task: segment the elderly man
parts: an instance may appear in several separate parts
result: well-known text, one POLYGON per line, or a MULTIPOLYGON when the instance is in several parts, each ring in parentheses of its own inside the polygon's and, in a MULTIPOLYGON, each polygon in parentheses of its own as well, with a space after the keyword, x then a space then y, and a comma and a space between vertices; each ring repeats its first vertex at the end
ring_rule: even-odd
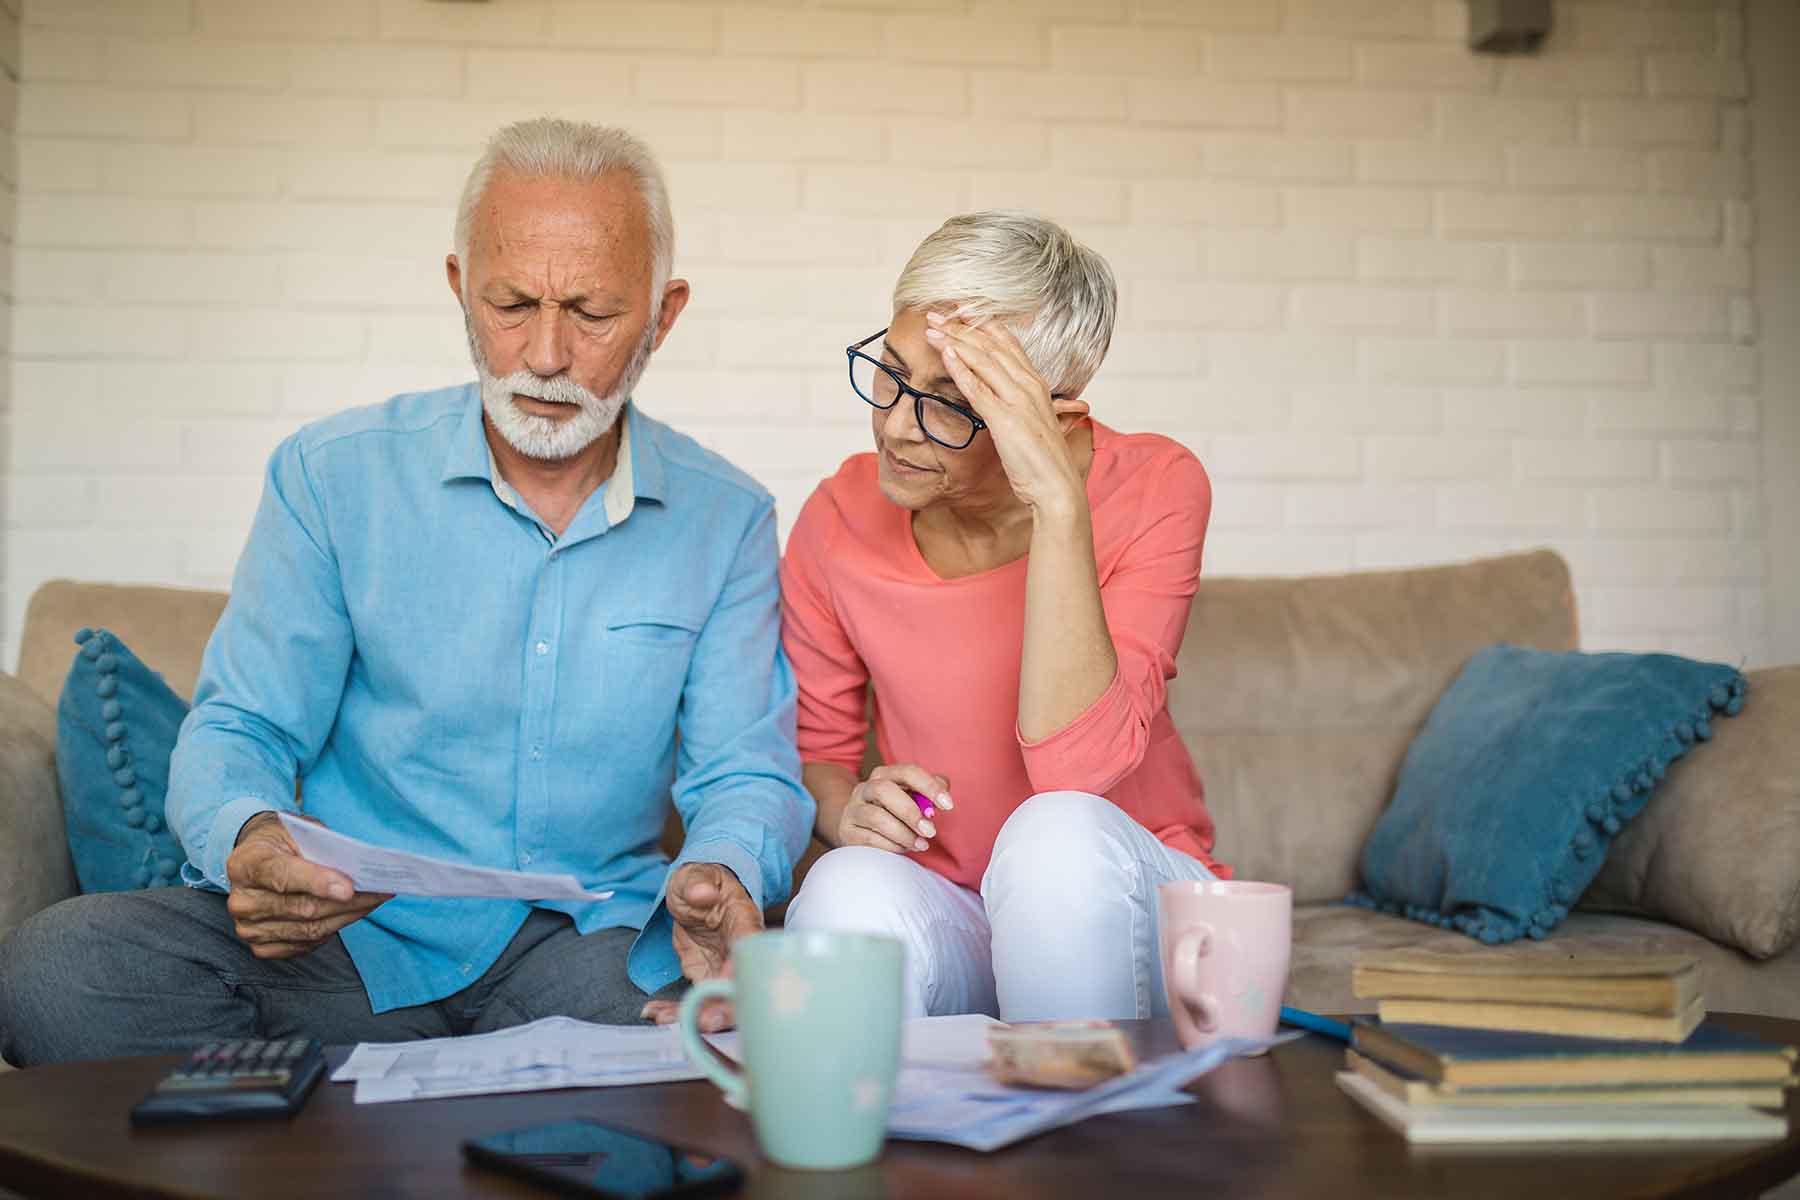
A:
POLYGON ((0 1053, 15 1064, 166 1050, 212 1038, 315 1036, 327 1041, 392 1040, 480 1032, 558 1014, 611 1022, 636 1020, 649 997, 722 970, 734 939, 761 927, 761 906, 784 898, 814 815, 793 746, 795 684, 778 648, 776 531, 771 497, 743 473, 630 405, 639 376, 686 306, 688 283, 670 278, 673 226, 661 172, 642 144, 617 129, 541 119, 500 130, 469 174, 447 280, 462 307, 480 383, 397 398, 309 425, 280 446, 173 760, 166 815, 188 853, 187 888, 80 896, 39 914, 0 949, 0 1053), (296 811, 296 780, 307 817, 364 840, 464 863, 574 876, 610 901, 541 903, 358 894, 347 877, 301 858, 276 814, 296 811), (657 851, 672 788, 687 838, 674 865, 657 851))

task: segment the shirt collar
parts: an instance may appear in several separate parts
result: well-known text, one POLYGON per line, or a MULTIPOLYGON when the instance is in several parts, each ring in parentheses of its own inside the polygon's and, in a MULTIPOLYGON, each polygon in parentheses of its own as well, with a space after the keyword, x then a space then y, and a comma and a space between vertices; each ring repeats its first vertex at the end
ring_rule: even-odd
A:
POLYGON ((485 435, 479 383, 467 384, 464 411, 447 452, 441 479, 442 483, 467 478, 481 478, 491 482, 497 475, 485 435))
POLYGON ((604 510, 610 527, 620 525, 633 511, 636 497, 634 479, 632 425, 628 404, 625 417, 620 423, 620 441, 613 472, 604 485, 604 510))
POLYGON ((643 416, 633 401, 626 408, 627 427, 625 433, 630 449, 630 467, 629 484, 632 496, 661 503, 666 503, 666 473, 660 440, 663 428, 655 421, 643 416))
MULTIPOLYGON (((638 497, 664 503, 666 475, 655 423, 642 418, 634 403, 628 402, 624 413, 618 457, 613 474, 605 484, 604 507, 609 526, 617 526, 631 514, 638 497)), ((478 384, 470 384, 467 404, 447 455, 441 481, 474 478, 486 480, 503 502, 514 507, 511 490, 505 484, 485 434, 478 384)))

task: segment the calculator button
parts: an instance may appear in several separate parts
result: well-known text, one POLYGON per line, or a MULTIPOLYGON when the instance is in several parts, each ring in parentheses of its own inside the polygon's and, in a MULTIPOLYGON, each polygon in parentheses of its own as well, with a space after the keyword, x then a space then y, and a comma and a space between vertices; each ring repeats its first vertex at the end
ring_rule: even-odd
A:
POLYGON ((218 1053, 221 1047, 222 1043, 215 1041, 206 1044, 194 1052, 192 1058, 197 1061, 206 1061, 218 1053))
POLYGON ((307 1049, 309 1044, 308 1040, 304 1038, 294 1038, 287 1043, 282 1053, 281 1057, 284 1062, 291 1062, 303 1056, 307 1049))
POLYGON ((250 1041, 243 1046, 241 1053, 242 1059, 246 1061, 254 1061, 264 1050, 268 1043, 259 1039, 250 1041))
POLYGON ((219 1047, 215 1055, 217 1059, 228 1062, 235 1058, 243 1044, 242 1040, 230 1040, 219 1047))

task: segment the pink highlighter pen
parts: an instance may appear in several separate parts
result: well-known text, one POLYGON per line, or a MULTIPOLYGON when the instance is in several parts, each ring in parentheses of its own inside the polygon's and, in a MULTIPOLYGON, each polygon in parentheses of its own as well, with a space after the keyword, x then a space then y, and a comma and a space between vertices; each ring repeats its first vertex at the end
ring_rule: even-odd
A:
POLYGON ((909 788, 907 791, 927 819, 935 816, 936 810, 929 798, 920 792, 909 788))

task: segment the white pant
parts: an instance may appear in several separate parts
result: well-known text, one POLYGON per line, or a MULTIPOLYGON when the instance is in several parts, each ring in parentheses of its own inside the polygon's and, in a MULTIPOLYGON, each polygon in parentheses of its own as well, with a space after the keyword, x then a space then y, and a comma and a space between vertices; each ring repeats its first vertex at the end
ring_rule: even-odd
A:
POLYGON ((1010 1020, 1138 1018, 1167 1014, 1157 934, 1157 886, 1163 882, 1216 878, 1202 863, 1165 845, 1111 802, 1089 793, 1065 791, 1035 795, 1015 811, 998 834, 979 896, 902 855, 861 846, 835 849, 814 863, 786 914, 786 927, 882 933, 899 939, 905 948, 905 1016, 983 1012, 1010 1020))

